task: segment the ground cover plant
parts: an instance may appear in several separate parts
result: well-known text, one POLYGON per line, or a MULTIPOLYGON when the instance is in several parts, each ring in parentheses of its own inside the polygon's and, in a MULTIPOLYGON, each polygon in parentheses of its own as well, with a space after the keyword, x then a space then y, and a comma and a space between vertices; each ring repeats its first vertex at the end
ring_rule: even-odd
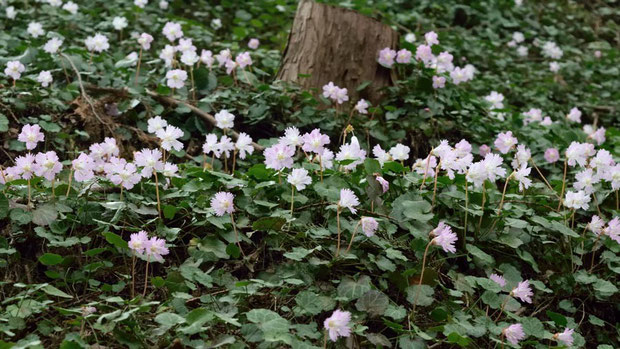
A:
MULTIPOLYGON (((3 0, 0 17, 0 247, 0 348, 217 348, 570 348, 617 348, 620 344, 618 277, 620 270, 620 155, 618 2, 561 0, 324 1, 386 22, 401 34, 398 45, 376 52, 377 62, 394 77, 380 102, 350 98, 353 92, 330 81, 311 91, 275 79, 297 4, 294 0, 218 1, 125 1, 3 0)), ((362 95, 370 81, 355 88, 362 95)))

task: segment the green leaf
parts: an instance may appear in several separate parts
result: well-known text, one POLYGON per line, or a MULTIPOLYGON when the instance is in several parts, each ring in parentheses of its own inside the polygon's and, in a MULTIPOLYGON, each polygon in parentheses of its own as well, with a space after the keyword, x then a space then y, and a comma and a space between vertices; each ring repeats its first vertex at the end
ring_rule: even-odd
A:
POLYGON ((8 128, 9 122, 7 118, 4 114, 0 113, 0 132, 4 132, 8 131, 8 128))
POLYGON ((39 257, 39 261, 43 264, 49 266, 58 264, 62 262, 63 258, 61 255, 52 253, 46 253, 39 257))
POLYGON ((127 249, 128 245, 127 241, 123 240, 122 237, 114 233, 110 232, 105 232, 103 234, 107 242, 110 243, 115 246, 122 249, 127 249))
POLYGON ((360 311, 364 311, 368 312, 372 316, 380 316, 384 314, 386 310, 389 303, 389 299, 386 295, 379 291, 375 290, 370 290, 360 297, 356 303, 356 308, 360 311))
POLYGON ((413 304, 415 300, 418 288, 420 289, 416 304, 419 306, 428 306, 432 304, 434 300, 433 295, 434 295, 434 291, 432 287, 428 285, 414 285, 407 287, 406 291, 407 293, 407 300, 413 304))
POLYGON ((51 285, 46 285, 46 286, 41 289, 46 293, 50 295, 59 297, 72 299, 74 297, 70 295, 51 285))
POLYGON ((246 313, 246 316, 249 321, 257 325, 257 327, 263 331, 266 341, 271 342, 285 340, 286 336, 282 334, 288 334, 290 326, 289 322, 278 314, 268 309, 254 309, 246 313))
POLYGON ((566 236, 578 238, 579 236, 578 234, 574 232, 574 231, 563 224, 557 221, 552 221, 551 223, 551 227, 552 229, 561 233, 566 236))
POLYGON ((360 297, 371 289, 370 278, 365 275, 360 277, 358 281, 348 278, 343 279, 337 289, 338 296, 346 298, 349 300, 353 300, 360 297))
POLYGON ((4 194, 0 192, 0 219, 6 218, 9 211, 9 202, 7 198, 4 194))
POLYGON ((287 258, 298 261, 301 261, 316 250, 322 250, 321 246, 316 246, 318 247, 309 250, 304 248, 298 247, 293 247, 293 251, 291 252, 284 253, 284 256, 287 258))
POLYGON ((562 315, 561 314, 550 311, 546 311, 547 316, 558 326, 561 327, 565 327, 567 324, 567 318, 562 315))
POLYGON ((492 266, 495 262, 494 258, 490 255, 486 253, 474 245, 470 244, 466 244, 466 248, 468 252, 472 254, 475 257, 484 265, 492 266))
POLYGON ((226 249, 226 253, 234 258, 239 258, 241 254, 241 251, 239 247, 234 243, 231 243, 227 245, 226 249))
POLYGON ((39 207, 35 210, 33 212, 32 222, 37 225, 41 226, 45 226, 51 224, 57 219, 58 215, 55 205, 50 203, 51 204, 45 204, 39 207))
POLYGON ((155 317, 155 321, 159 324, 167 327, 171 327, 185 322, 185 318, 177 314, 169 312, 165 313, 161 313, 155 317))
POLYGON ((279 231, 286 222, 286 219, 281 217, 262 217, 253 223, 252 228, 258 231, 265 231, 274 230, 279 231))

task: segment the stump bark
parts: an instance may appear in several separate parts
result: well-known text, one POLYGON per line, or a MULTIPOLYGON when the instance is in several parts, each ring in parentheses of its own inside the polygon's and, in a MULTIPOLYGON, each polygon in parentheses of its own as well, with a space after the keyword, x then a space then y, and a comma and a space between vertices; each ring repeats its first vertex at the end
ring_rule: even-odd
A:
POLYGON ((306 89, 317 89, 321 94, 322 86, 331 81, 340 87, 347 87, 351 103, 355 103, 361 97, 375 104, 382 98, 381 88, 392 85, 391 71, 377 64, 378 51, 386 47, 395 48, 398 43, 398 33, 387 25, 351 10, 331 6, 308 0, 301 0, 296 13, 277 79, 294 83, 306 89), (366 81, 372 83, 361 91, 355 90, 366 81))

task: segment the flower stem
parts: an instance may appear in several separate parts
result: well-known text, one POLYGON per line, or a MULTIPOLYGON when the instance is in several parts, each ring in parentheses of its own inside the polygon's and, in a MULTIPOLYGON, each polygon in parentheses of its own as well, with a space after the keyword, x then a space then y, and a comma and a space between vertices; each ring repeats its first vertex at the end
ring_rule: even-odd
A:
POLYGON ((542 173, 539 169, 535 162, 534 162, 533 158, 530 158, 530 160, 533 166, 536 170, 547 186, 554 194, 556 197, 560 198, 555 191, 551 186, 544 175, 542 173))
POLYGON ((327 347, 327 343, 328 333, 326 329, 325 331, 323 343, 323 349, 326 349, 327 347))
POLYGON ((559 202, 558 207, 556 211, 559 211, 562 205, 565 187, 566 183, 567 165, 567 160, 565 160, 564 163, 564 171, 563 176, 561 193, 559 197, 559 202))
POLYGON ((426 167, 425 169, 422 183, 420 187, 420 191, 422 189, 425 183, 430 163, 430 157, 432 152, 432 148, 431 151, 427 157, 426 167))
POLYGON ((143 292, 142 297, 144 298, 146 294, 148 281, 148 274, 149 260, 147 257, 147 261, 145 271, 145 278, 143 292))
POLYGON ((433 242, 434 238, 429 241, 429 242, 426 247, 423 256, 423 261, 422 268, 418 284, 418 288, 417 288, 415 297, 414 298, 412 313, 416 314, 415 313, 416 308, 417 304, 423 279, 427 254, 430 246, 433 242))
POLYGON ((291 185, 291 217, 293 217, 294 209, 294 198, 295 186, 291 185))
POLYGON ((482 211, 479 221, 478 227, 478 231, 480 231, 482 222, 484 215, 484 210, 486 198, 486 188, 483 182, 482 200, 482 207, 481 211, 482 211))
POLYGON ((31 181, 32 180, 28 179, 28 201, 27 206, 29 210, 31 207, 31 181))
POLYGON ((241 246, 238 233, 234 219, 234 217, 232 213, 230 213, 231 221, 234 230, 236 241, 236 242, 240 250, 240 251, 244 258, 246 257, 246 256, 241 246))
POLYGON ((197 100, 196 95, 195 84, 193 70, 193 64, 190 68, 190 75, 192 87, 192 98, 194 103, 196 103, 197 100))
POLYGON ((141 61, 143 50, 141 46, 139 53, 139 57, 137 65, 136 73, 134 81, 134 86, 137 86, 138 82, 139 75, 140 71, 141 61))
POLYGON ((73 175, 73 169, 72 167, 69 174, 68 185, 68 186, 66 194, 66 197, 67 199, 70 193, 72 181, 73 175))
POLYGON ((598 234, 597 238, 594 243, 592 249, 591 266, 589 270, 589 273, 592 273, 592 271, 594 268, 595 250, 597 244, 602 234, 602 232, 598 234))
POLYGON ((352 235, 351 238, 350 242, 347 248, 344 253, 346 255, 349 251, 352 246, 353 241, 356 235, 358 228, 361 224, 362 221, 361 218, 355 227, 352 235))
POLYGON ((503 313, 503 311, 507 303, 511 296, 509 295, 507 295, 504 301, 501 306, 499 315, 497 317, 494 321, 495 322, 497 322, 500 318, 503 313))
POLYGON ((337 258, 339 256, 340 246, 340 238, 341 234, 340 221, 340 213, 341 209, 339 205, 337 207, 337 248, 335 257, 337 258))
POLYGON ((441 164, 441 160, 437 165, 435 169, 434 184, 433 192, 433 196, 432 203, 431 212, 435 205, 436 194, 437 190, 437 186, 438 172, 441 164))
POLYGON ((162 219, 161 210, 161 204, 159 190, 158 177, 157 173, 155 169, 153 169, 153 171, 155 179, 155 185, 157 202, 158 212, 159 218, 162 219))
POLYGON ((131 290, 131 294, 132 300, 135 296, 135 274, 136 258, 135 254, 132 254, 132 281, 131 290))
POLYGON ((322 183, 323 181, 323 171, 322 158, 320 154, 319 156, 320 173, 320 179, 322 183))
POLYGON ((499 216, 501 214, 502 208, 504 203, 505 195, 509 181, 513 177, 514 173, 513 171, 508 177, 505 182, 505 184, 503 190, 502 195, 498 209, 497 215, 499 216))
POLYGON ((236 158, 237 152, 236 148, 233 152, 233 158, 232 169, 231 174, 234 174, 235 169, 236 165, 236 158))
POLYGON ((464 232, 463 241, 466 241, 467 230, 468 226, 467 227, 468 217, 468 201, 469 203, 468 196, 468 183, 466 178, 465 187, 466 200, 465 211, 464 228, 464 232))

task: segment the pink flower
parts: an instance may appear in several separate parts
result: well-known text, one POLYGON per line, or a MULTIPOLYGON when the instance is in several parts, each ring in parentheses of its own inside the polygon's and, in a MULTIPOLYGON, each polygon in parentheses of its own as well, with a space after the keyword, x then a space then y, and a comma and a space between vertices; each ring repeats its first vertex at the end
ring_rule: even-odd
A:
POLYGON ((203 49, 201 52, 200 59, 200 61, 204 64, 210 69, 212 68, 214 61, 215 60, 213 56, 212 51, 203 49))
POLYGON ((416 59, 421 61, 425 63, 430 63, 434 57, 432 53, 431 47, 427 45, 419 45, 416 49, 416 59))
POLYGON ((509 293, 513 296, 518 298, 522 301, 528 303, 532 303, 531 297, 533 293, 530 287, 529 282, 528 280, 524 280, 526 281, 519 282, 517 286, 509 293))
POLYGON ((54 151, 48 151, 50 152, 36 154, 35 159, 35 175, 43 177, 51 181, 62 169, 62 165, 57 155, 54 151))
POLYGON ((446 78, 442 76, 433 76, 432 79, 432 85, 434 89, 435 89, 445 88, 446 78))
POLYGON ((594 55, 596 58, 600 58, 602 55, 601 51, 600 50, 596 50, 594 53, 594 55))
POLYGON ((367 237, 370 237, 374 235, 378 227, 378 223, 374 218, 370 217, 363 217, 362 216, 361 221, 362 230, 367 237))
POLYGON ((425 175, 429 177, 434 175, 434 170, 437 165, 437 159, 434 155, 430 155, 423 159, 421 158, 417 159, 412 168, 417 173, 421 175, 425 175))
POLYGON ((588 138, 592 139, 597 142, 598 145, 600 145, 604 143, 606 139, 605 134, 606 130, 604 127, 600 127, 594 132, 590 134, 589 134, 588 138))
POLYGON ((590 194, 594 192, 594 188, 593 185, 599 182, 600 178, 595 174, 591 168, 588 168, 584 170, 579 172, 575 176, 575 181, 572 186, 577 190, 583 190, 586 194, 590 194))
POLYGON ((339 209, 342 208, 347 208, 352 214, 356 214, 357 211, 355 207, 360 204, 359 200, 353 191, 349 189, 345 188, 340 190, 340 198, 338 204, 339 209))
POLYGON ((510 343, 517 346, 519 341, 525 338, 525 334, 523 330, 523 328, 521 324, 513 324, 506 328, 502 331, 503 334, 510 343))
POLYGON ((294 162, 293 157, 295 154, 295 148, 281 143, 279 143, 267 148, 266 148, 264 152, 265 160, 266 167, 274 170, 279 171, 285 168, 291 168, 294 162))
POLYGON ((312 152, 321 155, 324 149, 324 146, 330 143, 330 140, 328 136, 321 133, 319 129, 314 129, 312 132, 304 134, 302 138, 303 140, 303 144, 302 149, 307 152, 312 152))
POLYGON ((491 152, 491 148, 488 145, 484 144, 480 146, 479 147, 479 155, 483 157, 484 157, 491 152))
POLYGON ((503 288, 506 284, 506 281, 504 277, 497 274, 491 274, 489 277, 491 280, 495 282, 503 288))
POLYGON ((145 248, 148 241, 148 234, 144 231, 143 230, 136 233, 134 233, 130 235, 130 241, 128 242, 128 246, 136 255, 140 255, 144 254, 145 248))
POLYGON ((145 248, 144 253, 148 261, 153 262, 155 261, 160 262, 164 262, 163 256, 169 254, 169 250, 165 244, 165 240, 156 237, 152 237, 143 244, 145 248))
POLYGON ((136 165, 143 168, 141 173, 143 178, 150 178, 154 171, 160 171, 163 169, 162 154, 159 150, 144 149, 134 153, 134 160, 136 165))
POLYGON ((456 233, 452 232, 451 227, 447 225, 442 221, 430 234, 433 238, 431 242, 435 245, 441 246, 444 251, 454 253, 456 252, 455 243, 458 239, 456 233))
POLYGON ((573 329, 565 328, 564 332, 554 334, 553 338, 560 342, 569 347, 573 345, 573 340, 574 342, 573 335, 574 331, 573 329))
POLYGON ((89 180, 94 177, 93 166, 94 168, 94 160, 88 155, 84 153, 80 153, 79 157, 72 161, 72 168, 74 172, 74 177, 77 182, 81 182, 89 180))
POLYGON ((15 167, 22 179, 28 180, 32 178, 36 167, 35 162, 35 156, 29 153, 25 155, 15 158, 15 167))
POLYGON ((602 232, 605 225, 605 221, 598 216, 597 215, 593 215, 590 222, 587 226, 587 229, 594 233, 595 235, 599 235, 602 232))
POLYGON ((545 150, 544 156, 545 160, 549 163, 554 163, 558 161, 559 159, 559 151, 555 148, 549 148, 545 150))
POLYGON ((531 109, 524 113, 522 114, 526 116, 524 120, 524 124, 526 125, 530 123, 535 121, 539 122, 543 120, 542 111, 541 109, 537 108, 531 108, 531 109))
POLYGON ((620 217, 616 217, 610 221, 609 222, 607 226, 602 232, 602 234, 609 236, 610 238, 618 243, 620 243, 620 217))
POLYGON ((238 54, 235 60, 238 65, 241 69, 243 69, 247 66, 249 66, 253 63, 249 52, 246 52, 248 51, 238 54))
POLYGON ((395 51, 388 47, 387 47, 383 49, 379 52, 379 54, 378 63, 383 66, 387 68, 391 68, 397 55, 396 51, 395 51))
POLYGON ((403 64, 407 64, 411 62, 412 54, 409 50, 405 49, 402 49, 398 51, 396 57, 396 62, 399 63, 403 64))
POLYGON ((430 46, 439 44, 438 37, 438 35, 433 31, 429 31, 431 32, 428 32, 424 35, 426 43, 430 46))
POLYGON ((162 31, 165 37, 166 36, 168 40, 172 42, 179 38, 183 38, 183 32, 180 24, 175 22, 167 22, 164 27, 162 31))
POLYGON ((322 87, 323 91, 322 96, 323 94, 323 97, 331 99, 336 93, 339 88, 338 86, 334 85, 334 84, 331 80, 330 82, 322 87))
POLYGON ((362 99, 360 99, 356 104, 354 108, 358 113, 362 114, 366 114, 368 113, 367 109, 370 105, 366 100, 362 99))
POLYGON ((120 161, 112 161, 117 159, 113 158, 111 161, 106 167, 107 178, 116 185, 119 185, 128 190, 132 189, 136 184, 140 182, 141 176, 137 171, 136 166, 132 163, 128 163, 123 159, 120 161))
POLYGON ((382 177, 378 175, 376 175, 376 179, 380 184, 382 188, 383 193, 386 193, 389 189, 389 182, 382 177))
POLYGON ((138 38, 137 40, 138 42, 144 50, 148 50, 150 49, 153 38, 150 34, 146 33, 142 33, 138 38))
POLYGON ((509 152, 513 147, 517 145, 518 141, 515 137, 514 138, 511 131, 508 131, 504 133, 500 133, 494 143, 495 147, 503 154, 505 154, 509 152))
POLYGON ((335 310, 331 316, 324 321, 324 327, 328 332, 331 341, 336 342, 339 337, 349 337, 351 332, 349 325, 351 318, 351 313, 346 311, 335 310))
POLYGON ((338 88, 338 89, 335 94, 332 98, 333 99, 339 104, 341 104, 344 102, 349 100, 347 88, 338 88))
POLYGON ((575 107, 570 110, 570 111, 566 116, 568 120, 573 121, 571 122, 581 123, 581 119, 582 113, 578 108, 575 107))
POLYGON ((216 216, 222 216, 226 214, 231 214, 235 212, 234 203, 233 204, 234 196, 232 193, 226 192, 217 192, 211 200, 211 207, 215 212, 216 216))
POLYGON ((26 149, 31 150, 35 148, 38 142, 44 141, 44 135, 41 131, 40 125, 32 125, 28 124, 23 126, 21 132, 18 136, 18 140, 21 142, 26 143, 26 149))
POLYGON ((582 167, 586 165, 588 157, 595 154, 594 146, 588 143, 584 143, 572 142, 569 146, 566 152, 567 161, 569 166, 574 166, 577 164, 582 167))
POLYGON ((254 38, 253 38, 249 40, 248 45, 249 48, 254 50, 258 48, 260 43, 258 39, 254 38))

